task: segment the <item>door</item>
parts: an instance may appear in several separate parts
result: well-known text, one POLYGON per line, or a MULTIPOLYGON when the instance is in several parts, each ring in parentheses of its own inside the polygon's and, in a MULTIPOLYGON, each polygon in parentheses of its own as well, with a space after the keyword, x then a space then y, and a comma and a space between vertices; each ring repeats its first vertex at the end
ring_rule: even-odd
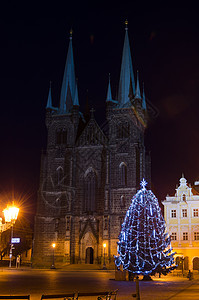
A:
POLYGON ((93 264, 93 252, 94 252, 92 247, 88 247, 87 249, 86 247, 86 258, 85 263, 89 264, 93 264))
POLYGON ((193 260, 193 270, 199 270, 199 257, 195 257, 193 260))

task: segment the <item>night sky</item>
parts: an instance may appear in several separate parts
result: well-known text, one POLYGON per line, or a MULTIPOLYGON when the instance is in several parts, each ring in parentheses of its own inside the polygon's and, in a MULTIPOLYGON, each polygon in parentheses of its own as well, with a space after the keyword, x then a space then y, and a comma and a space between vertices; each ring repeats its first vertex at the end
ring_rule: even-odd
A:
POLYGON ((103 123, 102 116, 105 112, 105 102, 107 90, 109 72, 111 75, 111 85, 114 99, 118 87, 125 28, 124 24, 126 17, 129 22, 128 28, 134 72, 139 71, 140 83, 144 82, 146 96, 155 109, 147 128, 145 145, 151 151, 152 163, 152 190, 161 202, 167 194, 173 194, 183 172, 190 184, 199 178, 199 156, 198 152, 199 140, 199 31, 198 12, 196 7, 185 7, 163 6, 147 5, 142 1, 129 1, 115 6, 115 1, 105 5, 92 2, 77 2, 73 5, 65 1, 38 5, 28 0, 25 5, 17 1, 1 5, 0 28, 1 32, 0 79, 1 84, 0 137, 1 142, 0 153, 0 189, 1 193, 0 202, 2 206, 11 195, 24 199, 24 210, 32 219, 35 212, 35 206, 39 184, 40 158, 42 150, 46 148, 45 110, 49 87, 49 82, 52 81, 52 94, 54 105, 58 105, 69 40, 69 30, 73 27, 73 44, 76 76, 78 80, 78 88, 80 104, 80 110, 84 113, 86 97, 95 109, 95 116, 99 123, 103 123))

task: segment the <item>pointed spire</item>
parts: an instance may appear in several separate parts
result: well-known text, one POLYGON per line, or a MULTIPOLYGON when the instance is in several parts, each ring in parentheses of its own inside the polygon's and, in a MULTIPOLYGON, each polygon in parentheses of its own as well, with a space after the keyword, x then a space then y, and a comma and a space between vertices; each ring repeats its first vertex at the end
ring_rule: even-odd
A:
POLYGON ((139 74, 137 69, 137 82, 135 95, 135 99, 141 99, 141 96, 139 82, 139 74))
POLYGON ((73 105, 79 105, 78 95, 76 92, 76 84, 75 75, 74 60, 73 56, 72 37, 72 29, 70 32, 69 44, 66 62, 63 79, 61 91, 60 102, 60 112, 62 113, 69 112, 72 108, 73 105))
POLYGON ((112 97, 111 89, 110 80, 110 72, 109 74, 109 81, 107 95, 106 102, 112 101, 113 100, 112 97))
POLYGON ((143 84, 143 89, 142 102, 142 108, 145 110, 147 110, 146 103, 145 95, 144 88, 144 82, 143 84))
POLYGON ((120 106, 124 106, 129 100, 129 95, 130 87, 132 88, 132 92, 135 96, 135 83, 134 79, 132 62, 130 48, 128 34, 128 22, 126 19, 125 24, 125 36, 123 50, 122 60, 120 76, 119 88, 118 97, 118 101, 120 105, 120 106))
POLYGON ((76 82, 76 86, 74 100, 73 105, 75 106, 79 106, 78 93, 77 84, 76 82))
POLYGON ((52 109, 52 102, 51 87, 51 82, 50 80, 50 85, 49 89, 48 98, 47 102, 46 109, 52 109))

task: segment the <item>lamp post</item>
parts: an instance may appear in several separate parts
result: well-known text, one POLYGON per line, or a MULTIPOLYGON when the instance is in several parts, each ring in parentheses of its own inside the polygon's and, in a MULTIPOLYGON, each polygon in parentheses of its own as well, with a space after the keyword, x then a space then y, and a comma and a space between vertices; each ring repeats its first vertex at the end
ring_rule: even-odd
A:
POLYGON ((106 267, 105 259, 105 255, 106 243, 103 243, 104 253, 104 257, 103 270, 104 270, 108 269, 106 267))
POLYGON ((5 208, 3 212, 4 213, 5 221, 6 223, 10 223, 11 225, 11 236, 10 249, 10 253, 9 257, 10 257, 9 265, 10 269, 12 265, 12 254, 13 246, 12 242, 13 236, 13 226, 15 222, 17 219, 19 211, 19 207, 18 209, 15 205, 14 207, 14 202, 12 206, 7 206, 6 210, 5 208))
POLYGON ((52 262, 51 269, 55 269, 54 258, 54 250, 56 246, 56 244, 54 243, 52 243, 53 254, 52 258, 52 262))

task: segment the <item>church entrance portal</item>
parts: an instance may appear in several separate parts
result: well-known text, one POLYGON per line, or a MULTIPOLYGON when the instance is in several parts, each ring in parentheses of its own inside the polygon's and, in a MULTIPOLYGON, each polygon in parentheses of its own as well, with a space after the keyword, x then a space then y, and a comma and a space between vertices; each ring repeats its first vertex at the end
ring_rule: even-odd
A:
POLYGON ((93 252, 94 252, 92 247, 88 247, 87 249, 86 247, 86 258, 85 262, 88 264, 93 264, 93 252))

